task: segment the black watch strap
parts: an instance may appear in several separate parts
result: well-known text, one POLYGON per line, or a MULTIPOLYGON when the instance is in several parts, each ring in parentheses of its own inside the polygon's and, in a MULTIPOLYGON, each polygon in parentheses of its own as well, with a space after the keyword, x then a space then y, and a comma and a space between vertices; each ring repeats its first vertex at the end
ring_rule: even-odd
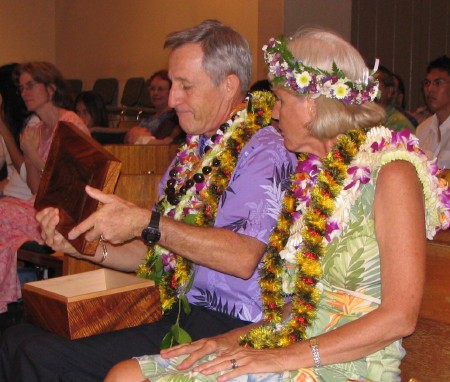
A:
POLYGON ((160 217, 160 213, 156 211, 152 211, 151 219, 150 220, 149 225, 145 228, 143 230, 141 234, 142 239, 147 243, 149 244, 153 244, 159 241, 161 235, 160 234, 159 227, 160 217))

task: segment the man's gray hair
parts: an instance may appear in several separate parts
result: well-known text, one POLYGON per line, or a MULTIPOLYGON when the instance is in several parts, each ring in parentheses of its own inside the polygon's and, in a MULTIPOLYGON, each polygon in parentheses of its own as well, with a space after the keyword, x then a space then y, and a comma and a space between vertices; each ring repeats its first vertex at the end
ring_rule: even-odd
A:
POLYGON ((185 44, 192 43, 198 43, 201 45, 204 55, 202 64, 204 69, 208 74, 215 85, 219 85, 224 78, 230 74, 235 74, 240 80, 241 91, 244 95, 248 89, 251 77, 252 63, 252 58, 248 42, 243 36, 231 28, 216 20, 206 20, 198 25, 191 28, 170 33, 165 41, 164 48, 175 49, 185 44))

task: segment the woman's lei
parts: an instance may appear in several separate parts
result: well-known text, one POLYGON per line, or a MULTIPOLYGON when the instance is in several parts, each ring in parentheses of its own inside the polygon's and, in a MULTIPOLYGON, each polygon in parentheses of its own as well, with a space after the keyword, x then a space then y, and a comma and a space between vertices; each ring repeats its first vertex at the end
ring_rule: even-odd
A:
MULTIPOLYGON (((271 110, 275 102, 275 98, 271 93, 258 91, 250 94, 245 103, 241 104, 233 113, 230 119, 211 138, 209 146, 205 147, 205 153, 203 157, 199 152, 199 135, 188 136, 185 145, 181 147, 173 166, 169 173, 165 194, 161 197, 157 205, 157 210, 165 216, 170 216, 176 220, 199 226, 212 226, 215 220, 219 199, 227 187, 232 174, 238 161, 239 154, 245 145, 260 128, 269 124, 271 117, 271 110)), ((184 306, 188 306, 186 294, 193 282, 193 268, 191 262, 159 245, 154 245, 149 248, 145 263, 138 268, 138 276, 153 279, 159 287, 161 304, 164 312, 170 310, 178 300, 182 302, 184 306)))
POLYGON ((340 235, 349 223, 351 207, 360 196, 362 191, 362 185, 370 181, 372 173, 381 166, 392 161, 404 159, 414 164, 423 187, 425 198, 427 237, 432 239, 437 229, 448 229, 450 218, 450 192, 445 181, 436 178, 438 170, 434 163, 428 161, 424 153, 419 150, 417 138, 411 135, 409 131, 394 132, 384 127, 375 127, 367 132, 360 130, 351 130, 339 138, 334 148, 323 160, 322 165, 316 156, 302 154, 298 155, 299 162, 296 173, 292 175, 290 191, 285 194, 281 215, 269 241, 268 249, 261 272, 260 284, 264 309, 265 324, 253 329, 239 340, 242 345, 259 349, 264 348, 284 347, 292 343, 306 339, 306 330, 315 317, 320 294, 316 284, 322 276, 321 259, 325 253, 328 243, 340 235), (287 323, 282 324, 282 313, 286 296, 292 296, 292 315, 287 323))

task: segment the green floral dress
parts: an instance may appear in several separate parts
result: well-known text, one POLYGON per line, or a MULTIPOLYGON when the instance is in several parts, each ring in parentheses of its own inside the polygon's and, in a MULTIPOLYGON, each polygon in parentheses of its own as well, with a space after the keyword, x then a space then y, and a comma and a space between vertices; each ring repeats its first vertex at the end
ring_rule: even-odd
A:
MULTIPOLYGON (((336 237, 328 244, 326 253, 321 260, 324 277, 317 286, 321 293, 316 319, 307 330, 308 337, 314 337, 337 328, 360 317, 377 308, 380 303, 381 294, 380 261, 379 250, 375 235, 375 224, 372 211, 377 177, 381 166, 393 160, 401 159, 411 162, 416 168, 420 179, 424 187, 424 193, 427 200, 430 187, 427 183, 429 174, 425 164, 417 159, 418 153, 402 149, 394 150, 378 158, 379 165, 372 167, 370 179, 367 183, 361 185, 358 196, 347 212, 350 216, 346 219, 348 223, 340 235, 336 237)), ((355 361, 328 365, 317 368, 302 369, 280 373, 266 373, 245 375, 232 381, 261 381, 344 382, 349 380, 400 381, 399 365, 405 353, 399 340, 381 350, 355 361)), ((175 368, 186 356, 165 360, 157 355, 138 358, 144 375, 151 381, 215 381, 218 375, 206 376, 190 371, 182 374, 175 368)), ((431 211, 431 203, 425 203, 427 207, 427 228, 433 232, 439 218, 438 207, 431 211)), ((198 362, 214 358, 213 354, 198 362)))

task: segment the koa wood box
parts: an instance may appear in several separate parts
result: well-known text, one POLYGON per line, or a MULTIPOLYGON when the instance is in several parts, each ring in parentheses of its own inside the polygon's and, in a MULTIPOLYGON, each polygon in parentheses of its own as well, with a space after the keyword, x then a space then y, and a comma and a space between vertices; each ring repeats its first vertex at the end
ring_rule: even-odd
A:
POLYGON ((134 275, 106 269, 101 269, 93 271, 34 282, 26 283, 23 289, 23 297, 26 320, 47 330, 71 339, 75 339, 135 326, 156 321, 161 318, 161 308, 158 291, 153 281, 140 278, 134 275))

